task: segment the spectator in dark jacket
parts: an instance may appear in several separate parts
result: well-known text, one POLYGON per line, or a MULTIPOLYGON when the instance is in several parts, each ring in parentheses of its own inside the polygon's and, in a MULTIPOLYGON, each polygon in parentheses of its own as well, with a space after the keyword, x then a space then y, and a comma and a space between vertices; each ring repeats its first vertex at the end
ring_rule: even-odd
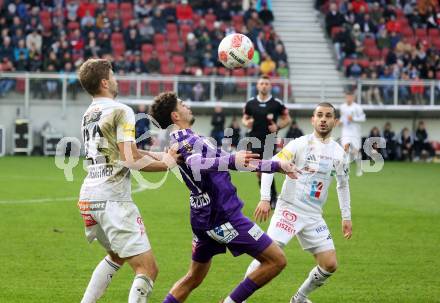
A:
POLYGON ((384 127, 383 136, 386 142, 385 155, 385 160, 396 160, 397 158, 397 144, 394 131, 392 131, 391 124, 390 122, 386 122, 384 127))
POLYGON ((406 128, 406 127, 402 129, 401 134, 399 141, 400 155, 400 160, 404 161, 407 159, 411 161, 412 161, 413 141, 413 139, 410 132, 408 128, 406 128))
POLYGON ((332 3, 331 2, 329 11, 326 16, 325 21, 326 30, 328 35, 330 36, 333 27, 337 27, 342 26, 345 20, 342 14, 339 13, 337 7, 336 3, 332 3))
POLYGON ((274 20, 274 16, 272 12, 267 6, 267 4, 263 4, 261 11, 259 13, 259 17, 263 22, 266 26, 267 25, 271 24, 274 20))
POLYGON ((294 120, 293 120, 289 129, 287 133, 286 134, 286 138, 291 139, 295 139, 300 137, 304 135, 302 131, 298 126, 296 121, 294 120))
POLYGON ((213 115, 212 114, 211 124, 213 128, 211 132, 211 136, 216 140, 218 146, 221 146, 223 137, 224 137, 224 132, 225 116, 222 110, 222 106, 216 106, 214 110, 215 111, 213 115))
POLYGON ((435 154, 435 152, 428 138, 428 134, 426 130, 424 121, 419 121, 418 126, 418 127, 415 133, 414 144, 415 156, 414 161, 416 161, 420 160, 420 157, 422 153, 422 151, 426 151, 428 154, 428 161, 431 161, 435 154))

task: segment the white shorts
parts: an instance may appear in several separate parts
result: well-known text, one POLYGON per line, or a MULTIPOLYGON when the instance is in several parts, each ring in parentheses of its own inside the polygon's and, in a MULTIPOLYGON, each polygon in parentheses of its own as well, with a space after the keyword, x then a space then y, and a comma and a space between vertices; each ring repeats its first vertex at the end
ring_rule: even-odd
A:
POLYGON ((302 215, 292 209, 292 205, 283 200, 278 199, 275 210, 270 223, 267 233, 273 240, 285 246, 289 243, 292 238, 296 235, 300 244, 303 249, 312 253, 313 254, 330 250, 335 250, 334 244, 329 230, 325 221, 322 216, 317 218, 302 215))
POLYGON ((351 148, 357 150, 357 151, 361 150, 361 138, 356 136, 344 136, 342 137, 341 138, 341 146, 344 147, 345 145, 345 144, 349 143, 351 148))
POLYGON ((79 201, 78 205, 85 224, 85 232, 87 240, 91 242, 96 239, 107 251, 111 251, 117 254, 120 258, 125 258, 141 254, 150 250, 151 248, 145 229, 142 218, 137 207, 134 202, 98 201, 91 202, 87 201, 79 201))

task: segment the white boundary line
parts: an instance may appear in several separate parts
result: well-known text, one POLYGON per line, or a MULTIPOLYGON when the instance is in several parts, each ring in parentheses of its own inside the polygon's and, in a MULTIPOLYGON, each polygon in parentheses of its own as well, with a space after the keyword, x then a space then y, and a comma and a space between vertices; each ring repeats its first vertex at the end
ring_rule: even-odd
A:
MULTIPOLYGON (((51 202, 70 201, 76 201, 78 200, 78 196, 73 196, 75 197, 68 197, 48 198, 33 199, 13 200, 0 200, 0 205, 9 204, 28 204, 47 203, 51 202)), ((136 194, 144 191, 148 189, 147 187, 137 186, 139 187, 132 190, 132 194, 136 194)))

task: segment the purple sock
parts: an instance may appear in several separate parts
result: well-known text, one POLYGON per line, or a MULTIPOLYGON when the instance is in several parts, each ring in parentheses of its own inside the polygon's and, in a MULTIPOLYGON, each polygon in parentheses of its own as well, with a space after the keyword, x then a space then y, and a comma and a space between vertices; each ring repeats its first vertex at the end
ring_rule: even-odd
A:
POLYGON ((164 300, 163 303, 178 303, 180 302, 176 299, 174 297, 170 292, 164 300))
POLYGON ((239 303, 243 302, 244 301, 251 296, 254 292, 260 288, 257 284, 248 278, 247 278, 241 282, 233 291, 229 296, 234 302, 239 303))

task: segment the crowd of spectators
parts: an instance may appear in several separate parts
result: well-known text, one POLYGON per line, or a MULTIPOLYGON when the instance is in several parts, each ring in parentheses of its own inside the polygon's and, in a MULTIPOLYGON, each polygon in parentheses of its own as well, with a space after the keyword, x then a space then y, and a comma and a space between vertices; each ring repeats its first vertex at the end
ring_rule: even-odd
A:
POLYGON ((374 150, 381 154, 385 161, 412 161, 417 162, 424 158, 426 161, 431 162, 435 156, 436 150, 440 151, 439 143, 434 142, 430 142, 424 121, 419 121, 415 132, 413 133, 405 126, 399 133, 395 133, 390 122, 386 122, 382 131, 376 126, 371 129, 369 137, 379 137, 384 139, 386 143, 386 148, 378 148, 377 144, 373 146, 374 150))
MULTIPOLYGON (((63 1, 31 1, 8 0, 0 2, 0 71, 57 72, 71 72, 78 68, 84 60, 93 57, 107 58, 113 61, 115 72, 120 75, 135 74, 157 74, 226 75, 228 71, 217 61, 217 47, 224 36, 232 33, 239 32, 249 36, 254 43, 256 50, 253 61, 247 70, 240 69, 232 71, 234 76, 266 74, 277 77, 287 77, 289 72, 286 53, 282 42, 272 26, 274 18, 271 8, 271 1, 265 0, 252 1, 234 0, 140 0, 121 2, 69 0, 63 1)), ((10 81, 0 85, 0 96, 6 93, 14 84, 10 81)))
MULTIPOLYGON (((388 80, 405 80, 407 84, 399 89, 399 100, 401 104, 424 104, 430 97, 430 88, 423 85, 423 80, 440 80, 440 3, 435 0, 409 0, 387 1, 344 0, 324 2, 318 0, 317 4, 325 14, 325 23, 327 34, 332 38, 340 68, 344 70, 347 77, 357 79, 377 79, 384 82, 379 87, 373 86, 364 90, 364 101, 370 103, 383 103, 390 104, 393 100, 393 87, 388 80)), ((440 98, 440 86, 435 87, 435 98, 440 98)))

